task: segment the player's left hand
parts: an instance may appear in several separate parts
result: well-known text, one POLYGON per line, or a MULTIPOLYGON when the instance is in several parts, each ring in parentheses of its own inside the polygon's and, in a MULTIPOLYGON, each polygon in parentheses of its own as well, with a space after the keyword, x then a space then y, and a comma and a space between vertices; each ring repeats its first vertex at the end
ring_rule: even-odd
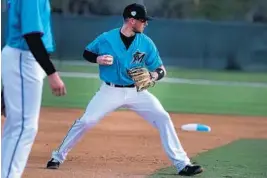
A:
POLYGON ((137 92, 139 92, 144 90, 155 85, 155 82, 153 74, 149 72, 146 68, 142 67, 135 67, 137 68, 133 68, 129 70, 128 71, 128 75, 132 78, 135 83, 136 89, 137 87, 137 92))

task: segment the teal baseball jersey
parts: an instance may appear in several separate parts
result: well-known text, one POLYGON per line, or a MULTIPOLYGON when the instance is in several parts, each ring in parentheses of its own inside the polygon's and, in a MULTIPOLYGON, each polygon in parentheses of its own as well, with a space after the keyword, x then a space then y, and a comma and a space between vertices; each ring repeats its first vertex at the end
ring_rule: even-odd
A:
POLYGON ((49 0, 7 0, 8 17, 7 28, 7 39, 6 44, 12 47, 24 50, 29 50, 28 45, 22 35, 38 32, 42 34, 42 40, 48 52, 53 52, 55 47, 51 27, 51 20, 50 22, 51 15, 51 11, 50 4, 49 0))
POLYGON ((99 69, 100 79, 104 81, 119 85, 129 85, 134 83, 127 73, 128 69, 136 67, 147 67, 149 71, 153 71, 162 65, 162 61, 160 57, 159 53, 153 41, 149 37, 142 33, 137 33, 134 40, 127 50, 120 36, 120 29, 118 28, 107 32, 103 33, 97 37, 94 41, 86 46, 86 50, 95 53, 99 55, 109 55, 113 56, 113 64, 109 66, 99 65, 99 69))

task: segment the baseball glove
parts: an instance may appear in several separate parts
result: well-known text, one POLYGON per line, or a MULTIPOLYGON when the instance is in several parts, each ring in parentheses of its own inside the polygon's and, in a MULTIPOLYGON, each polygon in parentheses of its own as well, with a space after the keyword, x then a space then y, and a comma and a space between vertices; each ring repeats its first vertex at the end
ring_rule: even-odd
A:
POLYGON ((146 68, 142 67, 137 67, 128 70, 128 75, 132 78, 135 83, 136 89, 137 87, 137 92, 143 91, 144 90, 155 85, 155 81, 153 80, 151 75, 149 71, 146 68))

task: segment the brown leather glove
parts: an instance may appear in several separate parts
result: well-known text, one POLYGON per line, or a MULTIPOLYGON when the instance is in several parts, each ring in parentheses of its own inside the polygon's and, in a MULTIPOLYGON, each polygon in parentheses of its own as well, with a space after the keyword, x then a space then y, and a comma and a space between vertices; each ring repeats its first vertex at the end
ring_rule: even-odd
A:
POLYGON ((150 73, 146 68, 142 67, 137 67, 128 70, 128 75, 132 78, 135 83, 136 89, 137 87, 137 92, 143 91, 144 90, 155 85, 155 81, 151 79, 153 78, 152 77, 150 73))

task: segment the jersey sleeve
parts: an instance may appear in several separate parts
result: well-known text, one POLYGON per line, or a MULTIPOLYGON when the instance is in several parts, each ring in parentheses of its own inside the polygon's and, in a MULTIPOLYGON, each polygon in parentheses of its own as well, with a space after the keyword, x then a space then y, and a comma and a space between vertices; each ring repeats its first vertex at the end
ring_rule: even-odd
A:
POLYGON ((44 4, 43 6, 41 6, 40 2, 41 4, 40 0, 22 0, 21 3, 21 15, 22 33, 23 35, 31 33, 39 33, 43 34, 44 33, 42 21, 41 14, 42 13, 40 7, 42 7, 44 8, 44 4))
POLYGON ((99 54, 99 48, 101 44, 102 42, 103 44, 103 35, 101 35, 99 36, 86 46, 85 50, 86 48, 86 50, 96 54, 99 54))
POLYGON ((163 63, 159 54, 159 52, 156 46, 152 40, 149 40, 148 46, 149 44, 149 49, 148 56, 145 62, 146 65, 149 71, 154 71, 159 67, 162 65, 163 65, 163 63))

